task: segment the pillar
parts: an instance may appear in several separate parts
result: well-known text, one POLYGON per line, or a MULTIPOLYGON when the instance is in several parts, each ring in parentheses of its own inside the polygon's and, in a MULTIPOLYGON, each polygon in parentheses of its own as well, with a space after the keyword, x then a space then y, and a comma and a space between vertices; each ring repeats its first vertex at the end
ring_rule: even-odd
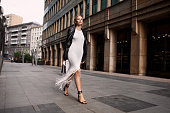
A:
POLYGON ((62 43, 60 41, 60 61, 59 66, 63 65, 62 64, 63 56, 64 50, 62 46, 62 43))
POLYGON ((53 49, 51 44, 50 49, 50 64, 52 67, 53 63, 53 49))
POLYGON ((88 38, 89 44, 87 52, 87 62, 86 66, 87 64, 87 69, 91 70, 95 70, 96 66, 96 45, 95 38, 92 34, 88 33, 88 38))
POLYGON ((139 27, 138 25, 139 29, 139 73, 137 74, 141 75, 145 75, 147 70, 147 28, 145 24, 146 23, 139 22, 139 27))
POLYGON ((83 0, 83 19, 85 19, 85 9, 86 5, 85 0, 83 0))
POLYGON ((133 12, 137 9, 136 1, 137 2, 136 0, 132 0, 132 18, 133 16, 132 21, 132 23, 131 28, 132 26, 131 41, 131 55, 130 68, 130 72, 131 74, 144 75, 146 74, 147 66, 146 68, 147 64, 147 28, 145 24, 146 23, 140 22, 138 21, 136 16, 137 14, 137 12, 133 12))
POLYGON ((57 57, 58 50, 57 49, 57 45, 55 43, 54 47, 55 53, 54 52, 55 56, 54 61, 55 59, 54 64, 54 66, 57 66, 58 60, 57 61, 58 55, 57 57))
POLYGON ((107 7, 110 7, 111 5, 111 0, 107 0, 107 7))
POLYGON ((49 58, 48 59, 49 55, 49 51, 47 46, 46 49, 46 53, 45 64, 47 63, 49 58))
POLYGON ((98 13, 101 9, 101 0, 97 0, 97 11, 98 13))
POLYGON ((92 0, 90 0, 89 5, 89 16, 93 15, 92 14, 92 0))
POLYGON ((117 44, 116 46, 117 35, 115 30, 109 30, 108 34, 109 36, 109 38, 105 38, 105 42, 104 53, 104 71, 111 72, 116 72, 116 62, 117 44))

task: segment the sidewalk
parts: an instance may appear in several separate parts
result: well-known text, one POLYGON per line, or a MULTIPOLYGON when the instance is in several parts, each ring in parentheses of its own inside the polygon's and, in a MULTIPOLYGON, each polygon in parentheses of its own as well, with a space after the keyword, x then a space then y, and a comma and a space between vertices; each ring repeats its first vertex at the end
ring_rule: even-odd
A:
POLYGON ((69 87, 69 96, 64 96, 62 91, 58 90, 54 85, 55 83, 55 79, 60 77, 60 68, 48 66, 33 66, 30 64, 22 64, 16 63, 4 62, 4 63, 0 77, 0 113, 170 113, 170 80, 151 77, 141 76, 135 76, 115 73, 97 72, 92 71, 82 70, 82 87, 84 96, 88 103, 87 105, 80 104, 77 100, 77 92, 75 88, 74 83, 69 87))

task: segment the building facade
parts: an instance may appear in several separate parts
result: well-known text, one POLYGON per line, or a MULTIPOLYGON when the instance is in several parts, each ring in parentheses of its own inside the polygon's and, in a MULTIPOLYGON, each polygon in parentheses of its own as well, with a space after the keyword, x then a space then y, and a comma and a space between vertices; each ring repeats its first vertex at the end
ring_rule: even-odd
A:
POLYGON ((7 14, 9 15, 5 15, 7 23, 7 26, 12 26, 20 24, 22 24, 23 20, 24 19, 20 16, 13 14, 7 14))
POLYGON ((30 49, 31 35, 31 28, 37 26, 38 26, 40 25, 32 22, 28 23, 26 23, 13 26, 9 26, 7 29, 7 37, 9 37, 5 39, 9 39, 4 42, 6 42, 5 45, 5 53, 7 54, 8 58, 9 59, 13 59, 14 57, 14 53, 19 51, 27 53, 30 53, 30 49))
POLYGON ((32 54, 31 51, 35 51, 34 52, 36 51, 37 55, 38 56, 36 57, 41 59, 42 53, 41 55, 42 52, 41 51, 42 37, 43 26, 37 26, 39 27, 35 27, 31 28, 31 35, 30 50, 30 56, 32 54))
POLYGON ((93 70, 111 72, 132 74, 139 75, 149 75, 154 76, 165 77, 170 78, 170 45, 168 44, 170 41, 170 16, 169 18, 170 12, 169 8, 170 2, 169 0, 103 0, 45 0, 44 20, 43 41, 42 57, 44 58, 46 64, 61 66, 62 60, 63 48, 64 42, 66 38, 67 32, 68 27, 73 26, 73 21, 76 15, 81 15, 84 20, 84 24, 83 28, 87 31, 88 35, 88 53, 86 61, 85 68, 89 70, 93 70))

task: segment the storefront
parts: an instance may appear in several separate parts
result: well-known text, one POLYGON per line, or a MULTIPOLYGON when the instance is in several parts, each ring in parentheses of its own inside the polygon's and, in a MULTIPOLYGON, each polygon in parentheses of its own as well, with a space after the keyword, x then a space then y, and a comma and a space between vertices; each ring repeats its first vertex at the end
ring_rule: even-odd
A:
POLYGON ((147 63, 148 61, 147 70, 147 74, 153 76, 157 77, 161 77, 170 78, 170 30, 169 25, 170 27, 170 22, 167 18, 167 20, 164 20, 152 23, 149 24, 148 44, 148 48, 147 63))
POLYGON ((130 72, 130 49, 131 45, 130 47, 131 43, 131 33, 130 29, 126 28, 128 29, 119 30, 117 34, 117 52, 116 71, 118 73, 125 73, 129 74, 130 72))

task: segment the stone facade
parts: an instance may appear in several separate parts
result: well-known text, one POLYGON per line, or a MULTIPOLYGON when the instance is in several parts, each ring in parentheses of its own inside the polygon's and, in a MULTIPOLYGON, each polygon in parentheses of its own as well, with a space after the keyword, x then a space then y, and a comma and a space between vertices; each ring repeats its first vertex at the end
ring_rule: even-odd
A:
MULTIPOLYGON (((61 66, 63 47, 62 45, 66 38, 67 32, 68 27, 72 26, 73 24, 70 25, 74 19, 77 12, 79 16, 81 11, 80 5, 83 4, 83 12, 84 24, 83 28, 88 32, 88 39, 89 43, 88 48, 88 53, 85 68, 89 70, 94 70, 111 72, 126 73, 140 75, 147 75, 150 68, 148 63, 149 55, 153 53, 148 53, 148 45, 150 37, 149 36, 153 35, 148 31, 153 31, 154 27, 151 26, 158 23, 163 26, 166 25, 170 25, 168 20, 170 19, 168 15, 170 14, 169 9, 170 1, 166 0, 117 0, 105 0, 107 6, 103 9, 100 8, 106 6, 102 0, 97 0, 97 5, 96 9, 93 0, 65 0, 61 3, 60 0, 45 0, 45 7, 43 39, 43 49, 42 53, 45 60, 46 64, 55 65, 61 66), (95 14, 93 10, 96 10, 98 11, 95 14), (78 11, 75 10, 78 5, 78 11), (55 52, 55 55, 51 54, 55 52)), ((168 29, 166 32, 161 32, 170 36, 168 29)), ((170 56, 168 55, 167 59, 170 59, 170 56)), ((169 65, 164 64, 167 68, 169 65)), ((166 60, 167 64, 170 61, 166 60)), ((164 71, 168 73, 170 72, 164 71)))

